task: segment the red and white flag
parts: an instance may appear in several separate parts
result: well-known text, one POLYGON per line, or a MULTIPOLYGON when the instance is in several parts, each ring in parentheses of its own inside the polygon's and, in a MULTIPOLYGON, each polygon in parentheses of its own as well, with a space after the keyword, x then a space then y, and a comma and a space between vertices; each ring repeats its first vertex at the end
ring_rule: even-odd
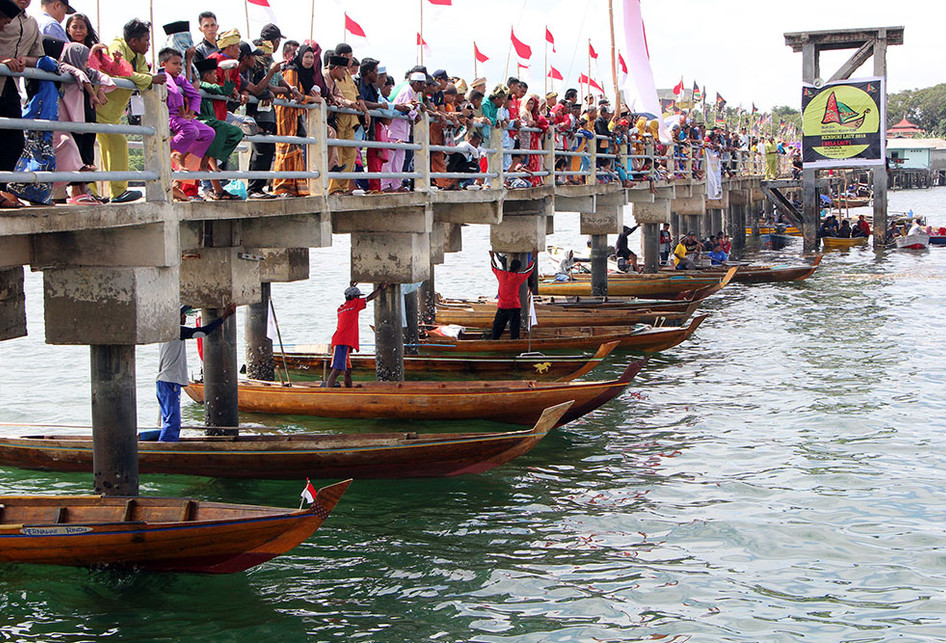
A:
POLYGON ((514 33, 514 29, 511 29, 511 39, 513 47, 520 59, 529 60, 531 57, 531 48, 516 37, 514 33))
POLYGON ((578 80, 579 84, 583 84, 596 89, 603 94, 604 92, 603 88, 593 79, 589 78, 586 74, 580 74, 578 80))
MULTIPOLYGON (((627 62, 630 71, 626 78, 623 89, 625 97, 632 110, 639 112, 648 112, 655 115, 662 113, 655 85, 641 9, 641 0, 624 0, 623 5, 625 50, 628 54, 627 62)), ((671 142, 673 137, 661 118, 660 125, 660 138, 662 142, 671 142)))
POLYGON ((429 0, 430 3, 434 5, 443 6, 452 6, 452 0, 429 0))
POLYGON ((549 69, 548 77, 554 80, 564 81, 563 76, 560 71, 550 65, 550 71, 549 69))
POLYGON ((317 491, 308 478, 305 487, 301 493, 301 498, 310 505, 314 503, 317 495, 317 491))
POLYGON ((430 48, 420 33, 417 33, 416 44, 418 47, 422 47, 425 58, 430 56, 430 48))
POLYGON ((477 63, 483 63, 488 62, 489 58, 479 50, 477 45, 474 40, 474 49, 475 59, 477 63))
POLYGON ((619 67, 621 72, 625 77, 628 73, 627 65, 622 55, 619 51, 618 55, 618 59, 619 67))
POLYGON ((366 38, 366 35, 363 29, 357 22, 350 18, 347 13, 344 14, 345 26, 345 31, 354 36, 362 38, 366 38))
MULTIPOLYGON (((274 24, 278 22, 274 12, 268 0, 246 0, 247 13, 250 21, 254 25, 259 24, 261 28, 264 25, 272 23, 274 24)), ((251 39, 248 33, 247 40, 251 39)))
POLYGON ((590 41, 589 42, 589 55, 591 59, 597 60, 598 56, 598 54, 594 49, 590 41))
POLYGON ((680 81, 673 89, 673 94, 679 96, 681 95, 684 90, 684 84, 683 77, 681 77, 680 81))
POLYGON ((546 28, 545 38, 547 43, 551 44, 553 53, 556 53, 555 41, 553 36, 547 27, 546 28))

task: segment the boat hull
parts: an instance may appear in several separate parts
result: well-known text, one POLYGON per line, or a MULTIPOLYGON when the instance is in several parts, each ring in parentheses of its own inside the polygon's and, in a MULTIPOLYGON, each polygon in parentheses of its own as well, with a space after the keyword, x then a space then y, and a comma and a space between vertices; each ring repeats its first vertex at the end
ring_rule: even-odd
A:
MULTIPOLYGON (((585 308, 571 307, 567 308, 557 305, 536 304, 535 308, 538 328, 562 328, 580 326, 623 326, 636 324, 663 325, 678 326, 686 322, 698 308, 700 303, 701 302, 681 302, 681 306, 662 308, 623 310, 616 308, 596 308, 592 306, 585 308)), ((458 325, 470 328, 486 329, 491 327, 497 309, 495 304, 472 304, 467 307, 437 307, 435 322, 439 324, 458 325)))
POLYGON ((824 250, 841 250, 859 246, 867 246, 870 238, 866 237, 847 238, 823 237, 821 239, 824 250))
POLYGON ((297 511, 251 506, 172 499, 99 497, 28 496, 0 496, 4 517, 0 527, 0 562, 60 565, 87 567, 102 566, 172 572, 231 573, 243 571, 288 551, 307 539, 327 518, 351 482, 347 481, 321 489, 312 508, 297 511), (175 516, 175 512, 185 514, 190 510, 196 515, 190 520, 187 515, 175 516))
MULTIPOLYGON (((645 298, 673 298, 684 292, 718 284, 721 280, 721 276, 703 275, 696 271, 688 271, 690 274, 619 276, 613 274, 608 276, 607 291, 609 296, 631 296, 645 298)), ((591 282, 589 278, 566 282, 539 282, 538 287, 538 295, 591 296, 591 282)))
MULTIPOLYGON (((565 424, 601 406, 621 393, 647 361, 639 360, 630 364, 619 379, 600 382, 532 382, 528 381, 494 382, 361 382, 350 388, 322 388, 298 383, 290 386, 260 382, 241 382, 238 387, 238 405, 240 410, 249 412, 352 419, 455 420, 487 420, 510 424, 534 425, 545 409, 570 401, 575 403, 559 420, 557 425, 565 424)), ((193 400, 203 402, 203 383, 193 383, 184 389, 193 400)))

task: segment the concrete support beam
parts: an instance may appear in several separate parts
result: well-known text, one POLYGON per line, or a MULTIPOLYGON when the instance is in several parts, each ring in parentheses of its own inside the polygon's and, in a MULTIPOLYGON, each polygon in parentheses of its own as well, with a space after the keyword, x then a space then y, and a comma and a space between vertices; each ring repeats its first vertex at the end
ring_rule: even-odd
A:
POLYGON ((32 240, 30 236, 26 235, 20 235, 16 236, 4 236, 0 237, 0 270, 7 268, 17 268, 32 263, 32 240))
POLYGON ((438 222, 459 224, 463 223, 476 224, 494 224, 502 221, 503 213, 503 206, 500 200, 477 203, 435 203, 433 207, 434 221, 438 222))
POLYGON ((619 234, 624 224, 623 206, 607 206, 599 202, 597 211, 592 213, 580 213, 580 234, 585 235, 598 235, 619 234))
POLYGON ((603 234, 596 234, 591 236, 591 296, 607 296, 608 287, 607 278, 607 264, 608 252, 607 235, 603 234))
POLYGON ((330 247, 332 242, 331 216, 319 214, 301 214, 286 217, 258 219, 249 219, 242 222, 241 240, 243 246, 257 248, 309 248, 330 247))
POLYGON ((461 252, 463 247, 462 242, 462 226, 454 223, 444 224, 444 253, 454 253, 461 252))
POLYGON ((27 335, 24 287, 24 272, 22 267, 0 270, 0 340, 10 339, 27 335))
POLYGON ((332 232, 339 234, 366 232, 380 232, 426 234, 430 232, 434 220, 432 207, 423 206, 419 207, 389 208, 358 211, 338 212, 333 215, 332 232))
POLYGON ((177 268, 131 267, 82 267, 44 271, 44 297, 46 342, 50 344, 83 345, 102 344, 130 345, 164 342, 178 337, 180 299, 178 294, 179 272, 177 268))
POLYGON ((723 230, 723 209, 714 209, 710 211, 709 228, 709 233, 714 235, 723 230))
POLYGON ((404 375, 404 342, 402 332, 402 304, 401 289, 399 285, 395 284, 382 290, 374 301, 375 325, 376 376, 379 381, 403 381, 404 375))
POLYGON ((648 190, 640 189, 630 189, 626 191, 627 199, 629 203, 653 203, 656 195, 648 190))
MULTIPOLYGON (((231 316, 223 322, 222 328, 204 338, 204 379, 205 395, 204 404, 206 431, 207 435, 220 435, 235 434, 234 429, 239 426, 237 385, 238 381, 236 324, 236 316, 231 316)), ((222 308, 202 308, 203 321, 207 323, 222 316, 226 310, 222 308)))
POLYGON ((596 195, 587 195, 583 196, 556 196, 554 206, 556 212, 565 212, 594 213, 596 209, 596 205, 597 199, 596 195))
POLYGON ((259 380, 271 381, 275 380, 275 369, 273 355, 273 342, 267 335, 271 288, 271 284, 264 282, 261 286, 261 302, 247 306, 245 321, 245 347, 246 374, 248 378, 259 380))
POLYGON ((526 253, 545 248, 546 228, 545 216, 517 216, 504 218, 502 223, 490 226, 490 240, 492 249, 496 252, 503 253, 526 253))
POLYGON ((242 306, 260 301, 261 263, 257 257, 237 247, 206 247, 200 249, 197 253, 185 255, 181 263, 180 274, 180 289, 181 301, 195 307, 208 308, 223 308, 231 302, 242 306))
POLYGON ((635 221, 639 224, 644 224, 648 223, 661 224, 670 221, 672 200, 662 199, 657 199, 652 203, 636 203, 632 204, 632 210, 635 221))
POLYGON ((682 199, 680 198, 674 199, 672 203, 672 209, 680 215, 701 215, 706 212, 707 202, 704 196, 697 196, 682 199))
POLYGON ((430 235, 398 232, 356 232, 351 235, 351 279, 357 282, 390 283, 413 283, 426 280, 429 274, 430 260, 430 235))
POLYGON ((263 249, 247 248, 247 253, 263 257, 260 263, 260 278, 262 283, 286 283, 307 280, 310 274, 309 248, 283 248, 277 249, 267 248, 263 249))
POLYGON ((111 496, 138 496, 138 475, 135 346, 131 345, 90 345, 93 443, 93 472, 95 493, 111 496))
POLYGON ((444 260, 445 228, 445 224, 434 222, 429 238, 430 240, 430 249, 429 253, 430 263, 436 265, 442 264, 444 260))
POLYGON ((177 222, 173 221, 140 226, 62 232, 34 236, 32 266, 36 269, 82 266, 126 267, 141 266, 154 266, 161 267, 176 266, 180 260, 181 252, 177 222))

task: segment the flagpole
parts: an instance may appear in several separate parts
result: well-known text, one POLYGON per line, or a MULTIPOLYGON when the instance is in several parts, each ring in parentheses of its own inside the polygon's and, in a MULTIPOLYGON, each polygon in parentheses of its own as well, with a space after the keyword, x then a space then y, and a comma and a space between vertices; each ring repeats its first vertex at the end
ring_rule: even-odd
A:
MULTIPOLYGON (((589 37, 588 42, 588 49, 586 53, 587 57, 588 64, 587 87, 587 93, 591 93, 591 57, 590 53, 591 49, 591 42, 589 37)), ((582 101, 584 101, 584 97, 582 97, 582 101)))
POLYGON ((418 46, 419 48, 419 53, 420 65, 424 65, 424 49, 423 45, 424 41, 423 34, 424 21, 423 16, 423 10, 424 0, 419 0, 420 8, 420 30, 419 32, 421 41, 418 46))
POLYGON ((314 31, 315 9, 315 0, 312 0, 311 8, 310 25, 310 40, 314 40, 314 31))
POLYGON ((96 29, 99 34, 103 33, 102 32, 101 27, 101 13, 100 0, 96 0, 96 29))
POLYGON ((473 42, 474 48, 474 73, 473 78, 475 79, 479 77, 478 71, 477 48, 475 41, 473 42))
POLYGON ((615 94, 615 104, 613 113, 617 114, 621 114, 621 102, 617 71, 616 47, 615 40, 614 18, 613 5, 613 0, 608 1, 611 44, 611 60, 612 72, 615 94))
POLYGON ((150 0, 150 28, 152 63, 152 73, 156 72, 156 46, 155 42, 154 19, 154 1, 150 0))
POLYGON ((246 32, 245 36, 247 41, 251 41, 250 28, 250 21, 248 9, 248 0, 244 0, 245 15, 246 23, 246 32))

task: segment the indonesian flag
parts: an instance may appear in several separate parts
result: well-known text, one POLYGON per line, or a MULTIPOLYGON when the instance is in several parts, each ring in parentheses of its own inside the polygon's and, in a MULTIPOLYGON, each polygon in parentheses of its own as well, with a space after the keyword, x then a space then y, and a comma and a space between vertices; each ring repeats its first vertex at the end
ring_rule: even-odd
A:
POLYGON ((317 496, 317 492, 316 488, 312 485, 311 481, 307 477, 306 485, 300 495, 304 502, 308 503, 310 505, 314 503, 317 496))
POLYGON ((622 55, 619 51, 618 56, 619 69, 624 76, 628 75, 628 70, 627 65, 622 55))
POLYGON ((355 36, 366 39, 366 35, 362 27, 356 22, 348 16, 346 11, 344 15, 345 25, 345 31, 355 36))
POLYGON ((518 39, 517 38, 514 33, 514 29, 511 29, 511 41, 519 59, 530 60, 532 52, 530 47, 518 39))
POLYGON ((441 6, 452 6, 452 0, 429 0, 430 3, 434 5, 441 6))
MULTIPOLYGON (((659 114, 660 106, 654 81, 646 35, 641 9, 641 0, 623 0, 624 49, 628 54, 627 60, 629 71, 623 87, 625 97, 632 109, 639 112, 648 112, 652 114, 659 114)), ((667 143, 672 141, 672 135, 664 122, 660 121, 659 126, 660 141, 667 143)))
POLYGON ((529 75, 529 65, 521 62, 522 61, 517 61, 517 76, 526 81, 530 80, 529 75))
POLYGON ((681 79, 679 83, 673 88, 673 94, 677 96, 680 96, 684 90, 684 84, 682 76, 681 79))
POLYGON ((603 94, 604 92, 603 88, 593 79, 589 78, 586 74, 580 74, 578 80, 579 84, 583 84, 587 85, 596 89, 603 94))
POLYGON ((417 46, 423 48, 423 52, 426 57, 430 57, 430 48, 420 33, 417 33, 416 42, 417 46))
POLYGON ((478 47, 474 40, 474 50, 475 58, 478 63, 484 63, 490 59, 478 49, 478 47))
POLYGON ((552 66, 551 65, 549 70, 548 77, 555 80, 563 81, 564 79, 562 73, 552 66))
MULTIPOLYGON (((277 23, 276 17, 268 1, 269 0, 246 0, 247 13, 250 20, 253 24, 258 24, 261 26, 272 23, 273 24, 277 23)), ((246 36, 249 40, 249 35, 246 36)))
POLYGON ((552 46, 553 53, 556 53, 555 42, 553 35, 546 26, 545 38, 547 43, 551 44, 552 46))
POLYGON ((589 39, 589 55, 591 59, 597 60, 598 56, 597 52, 594 49, 589 39))

